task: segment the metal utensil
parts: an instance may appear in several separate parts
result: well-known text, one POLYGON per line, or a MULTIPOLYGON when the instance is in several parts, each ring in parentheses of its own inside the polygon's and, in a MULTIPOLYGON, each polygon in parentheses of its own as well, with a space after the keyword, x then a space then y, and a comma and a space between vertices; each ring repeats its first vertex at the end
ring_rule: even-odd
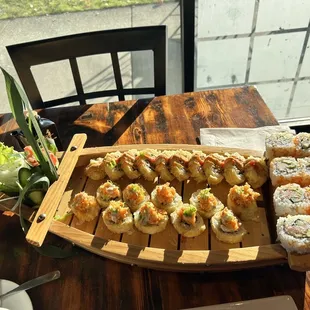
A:
POLYGON ((59 271, 55 271, 42 276, 41 276, 24 283, 20 285, 14 289, 4 294, 0 295, 0 302, 9 295, 14 294, 21 291, 30 289, 46 283, 57 279, 60 277, 60 273, 59 271))

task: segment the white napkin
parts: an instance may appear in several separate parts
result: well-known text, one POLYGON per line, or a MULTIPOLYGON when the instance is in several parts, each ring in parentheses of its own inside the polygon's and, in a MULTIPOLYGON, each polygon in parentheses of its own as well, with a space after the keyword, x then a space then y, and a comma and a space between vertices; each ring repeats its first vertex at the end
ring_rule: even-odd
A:
POLYGON ((256 128, 200 128, 200 137, 201 145, 229 147, 238 148, 258 150, 265 151, 265 138, 272 133, 282 131, 288 131, 294 133, 296 131, 291 129, 287 126, 282 126, 268 126, 256 128))

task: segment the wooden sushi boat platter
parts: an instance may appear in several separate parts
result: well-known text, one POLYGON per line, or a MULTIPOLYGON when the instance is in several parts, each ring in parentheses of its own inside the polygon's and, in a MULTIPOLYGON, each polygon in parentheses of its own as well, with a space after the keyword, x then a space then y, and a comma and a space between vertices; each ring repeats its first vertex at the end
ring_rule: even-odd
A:
MULTIPOLYGON (((257 201, 259 216, 259 221, 242 222, 247 232, 243 237, 241 242, 230 244, 219 241, 212 230, 209 219, 204 220, 206 228, 199 236, 192 238, 187 238, 179 234, 169 220, 164 231, 151 235, 143 233, 135 229, 132 234, 118 234, 108 230, 100 213, 97 217, 90 221, 81 223, 75 215, 69 212, 69 204, 75 195, 83 191, 95 197, 97 188, 108 179, 95 181, 85 176, 85 168, 93 158, 103 157, 108 153, 118 151, 123 152, 133 149, 142 150, 146 149, 169 150, 201 151, 207 154, 214 153, 237 152, 245 157, 252 156, 263 157, 262 152, 244 149, 238 149, 193 145, 127 145, 107 147, 83 148, 87 138, 86 134, 77 134, 73 138, 66 152, 62 154, 61 162, 58 170, 59 178, 49 189, 39 209, 35 210, 25 206, 22 213, 33 223, 26 237, 27 241, 33 245, 40 247, 43 243, 48 231, 69 241, 80 247, 98 255, 120 262, 148 268, 175 271, 225 271, 288 263, 292 269, 300 271, 310 270, 310 255, 289 254, 276 240, 276 219, 273 207, 272 196, 274 190, 269 180, 260 188, 254 190, 261 194, 257 201)), ((198 183, 191 179, 181 182, 175 179, 170 183, 182 197, 183 203, 188 203, 193 192, 207 187, 206 182, 198 183)), ((148 181, 142 178, 134 181, 124 177, 114 182, 123 190, 128 184, 139 182, 150 194, 156 185, 165 183, 159 178, 154 181, 148 181)), ((226 205, 229 191, 231 187, 225 180, 211 188, 212 193, 226 205)))

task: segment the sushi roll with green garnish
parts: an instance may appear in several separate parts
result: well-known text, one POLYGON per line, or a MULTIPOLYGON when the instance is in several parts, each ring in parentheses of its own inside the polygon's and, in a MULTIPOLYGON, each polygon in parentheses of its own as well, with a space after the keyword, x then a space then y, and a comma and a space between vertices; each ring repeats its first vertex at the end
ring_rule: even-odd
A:
POLYGON ((157 150, 150 149, 146 149, 144 150, 139 152, 139 153, 136 159, 136 165, 139 171, 144 178, 149 181, 154 181, 156 177, 157 179, 157 174, 155 170, 155 162, 157 157, 159 153, 157 150))
POLYGON ((124 189, 123 194, 123 199, 126 204, 130 209, 133 213, 134 212, 139 209, 140 206, 144 203, 148 201, 149 201, 150 197, 148 193, 142 185, 138 184, 130 184, 124 189))
POLYGON ((104 159, 104 165, 105 171, 109 178, 113 181, 120 179, 124 174, 124 172, 121 167, 120 160, 122 153, 118 151, 115 151, 117 152, 107 153, 104 159))
POLYGON ((116 201, 121 199, 121 191, 118 185, 114 184, 112 181, 108 181, 99 186, 96 193, 96 198, 98 202, 102 208, 106 208, 109 205, 110 201, 116 201))
POLYGON ((190 199, 190 204, 196 207, 198 211, 199 214, 205 219, 211 218, 215 213, 223 209, 225 207, 224 206, 220 200, 211 193, 211 189, 209 188, 205 188, 207 189, 198 190, 192 194, 191 198, 190 199))
POLYGON ((206 227, 203 219, 197 211, 197 208, 189 204, 180 204, 178 208, 171 214, 171 221, 174 227, 178 233, 185 237, 195 237, 199 235, 205 231, 206 227))

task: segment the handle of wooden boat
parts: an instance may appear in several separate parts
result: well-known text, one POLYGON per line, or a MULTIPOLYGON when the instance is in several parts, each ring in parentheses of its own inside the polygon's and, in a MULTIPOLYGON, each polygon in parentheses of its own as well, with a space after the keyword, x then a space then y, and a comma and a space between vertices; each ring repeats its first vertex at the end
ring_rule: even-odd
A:
POLYGON ((304 255, 288 253, 288 262, 291 269, 294 270, 302 272, 310 271, 310 254, 302 254, 304 255))
POLYGON ((59 178, 49 188, 40 206, 28 232, 26 236, 26 240, 31 244, 35 246, 40 247, 43 243, 52 221, 58 206, 64 193, 70 178, 78 160, 80 154, 84 146, 87 139, 87 134, 77 134, 74 135, 68 148, 63 157, 58 169, 59 178))

